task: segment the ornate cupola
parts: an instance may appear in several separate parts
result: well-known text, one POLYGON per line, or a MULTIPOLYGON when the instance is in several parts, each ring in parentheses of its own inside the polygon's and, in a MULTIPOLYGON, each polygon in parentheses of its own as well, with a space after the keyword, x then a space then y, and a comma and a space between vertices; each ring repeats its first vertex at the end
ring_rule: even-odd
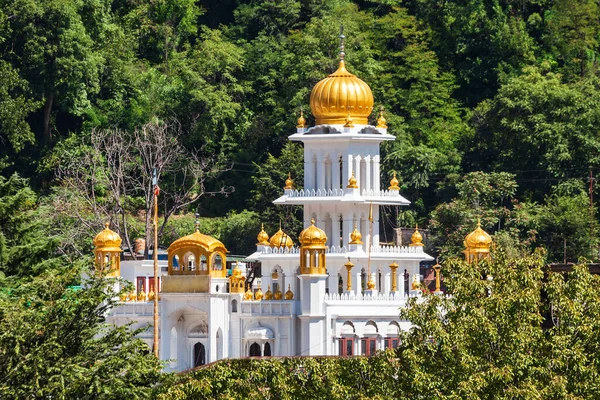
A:
POLYGON ((326 265, 325 256, 327 237, 324 231, 315 226, 315 222, 312 218, 310 226, 302 231, 299 238, 301 244, 300 251, 300 270, 301 274, 318 275, 326 275, 326 265))
POLYGON ((257 236, 257 241, 256 245, 259 246, 268 246, 270 245, 269 241, 269 237, 268 233, 264 230, 264 224, 261 224, 261 230, 257 236))
POLYGON ((168 248, 168 275, 209 275, 215 278, 226 278, 226 256, 227 250, 222 242, 213 237, 200 233, 199 228, 199 221, 197 220, 195 226, 195 232, 174 241, 168 248))
POLYGON ((316 84, 310 94, 310 104, 311 110, 316 120, 316 125, 350 125, 354 124, 363 125, 368 125, 368 118, 372 112, 374 103, 373 95, 369 85, 347 70, 344 59, 344 40, 345 36, 340 34, 340 58, 338 69, 327 77, 316 84))
POLYGON ((292 239, 280 228, 269 240, 269 244, 271 247, 278 248, 285 247, 290 248, 294 246, 292 239))
POLYGON ((481 259, 490 257, 490 246, 492 242, 491 236, 482 229, 480 225, 480 221, 478 218, 476 229, 465 237, 464 243, 465 247, 464 253, 467 261, 471 262, 481 259))
POLYGON ((423 238, 420 232, 419 231, 418 225, 416 225, 415 230, 411 236, 411 242, 408 246, 415 247, 423 247, 424 245, 422 242, 423 238))
POLYGON ((121 246, 122 240, 118 233, 112 231, 109 227, 109 222, 105 222, 105 229, 96 235, 93 241, 95 247, 94 251, 96 268, 98 272, 109 271, 107 276, 114 277, 120 276, 120 255, 122 252, 121 246))

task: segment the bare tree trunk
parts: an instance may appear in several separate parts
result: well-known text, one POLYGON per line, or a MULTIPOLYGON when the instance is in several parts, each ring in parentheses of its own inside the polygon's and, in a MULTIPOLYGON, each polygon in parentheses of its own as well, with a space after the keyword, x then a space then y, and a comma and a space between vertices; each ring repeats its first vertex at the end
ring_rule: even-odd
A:
POLYGON ((54 97, 54 93, 50 93, 47 97, 44 105, 43 116, 43 134, 44 142, 49 143, 51 139, 50 120, 54 97))

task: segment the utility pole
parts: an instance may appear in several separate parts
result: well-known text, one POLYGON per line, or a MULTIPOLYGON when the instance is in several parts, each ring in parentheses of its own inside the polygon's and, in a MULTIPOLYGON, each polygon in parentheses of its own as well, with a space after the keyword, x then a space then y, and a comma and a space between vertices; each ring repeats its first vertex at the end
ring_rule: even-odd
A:
POLYGON ((158 359, 159 355, 159 333, 158 300, 159 295, 158 274, 158 197, 160 190, 157 181, 157 172, 155 167, 153 172, 154 202, 154 216, 153 220, 154 234, 153 255, 154 267, 154 283, 155 295, 153 301, 153 335, 154 333, 153 342, 153 350, 154 354, 158 359))

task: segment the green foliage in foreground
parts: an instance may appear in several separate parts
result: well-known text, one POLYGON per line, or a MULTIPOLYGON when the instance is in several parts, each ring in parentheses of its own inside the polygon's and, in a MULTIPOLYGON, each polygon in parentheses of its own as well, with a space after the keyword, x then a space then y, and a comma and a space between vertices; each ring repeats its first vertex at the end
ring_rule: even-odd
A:
POLYGON ((446 284, 452 296, 426 296, 424 301, 412 299, 399 317, 413 321, 414 328, 402 334, 401 346, 395 351, 381 352, 371 358, 361 357, 339 358, 334 357, 226 360, 209 367, 178 376, 158 388, 158 399, 304 399, 309 398, 352 399, 595 399, 600 397, 600 368, 597 355, 600 348, 600 277, 591 275, 585 265, 574 266, 573 272, 564 275, 547 271, 542 251, 513 258, 508 257, 502 249, 494 253, 494 259, 471 264, 453 258, 442 266, 446 284))
POLYGON ((153 386, 160 377, 161 365, 144 342, 133 337, 139 332, 131 331, 128 326, 117 328, 104 324, 104 316, 114 304, 116 294, 112 289, 111 281, 95 278, 86 281, 82 290, 68 287, 79 279, 79 269, 72 267, 71 271, 60 273, 45 273, 29 281, 6 279, 0 281, 0 399, 140 399, 149 397, 153 386))

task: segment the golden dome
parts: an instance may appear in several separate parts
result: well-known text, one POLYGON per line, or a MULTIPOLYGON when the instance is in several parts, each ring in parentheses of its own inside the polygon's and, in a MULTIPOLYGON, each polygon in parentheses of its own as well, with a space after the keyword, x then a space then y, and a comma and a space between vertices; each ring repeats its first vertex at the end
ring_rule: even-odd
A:
POLYGON ((485 250, 489 251, 490 244, 492 243, 492 239, 489 234, 484 231, 480 226, 480 221, 478 218, 477 228, 472 232, 465 237, 464 244, 467 249, 478 249, 485 250))
POLYGON ((352 174, 350 178, 348 183, 347 188, 356 189, 358 189, 357 180, 353 171, 352 174))
POLYGON ((185 236, 176 240, 169 246, 168 251, 169 255, 179 249, 186 247, 195 247, 197 246, 203 248, 207 252, 214 252, 218 250, 222 251, 225 254, 227 250, 222 242, 210 236, 200 233, 197 227, 193 234, 185 236))
POLYGON ((274 300, 280 300, 284 297, 283 296, 282 292, 278 289, 274 294, 273 296, 274 300))
POLYGON ((415 247, 421 247, 425 245, 422 242, 422 236, 419 231, 418 226, 417 224, 415 230, 411 236, 411 242, 408 246, 415 247))
POLYGON ((269 245, 269 236, 264 229, 264 225, 262 223, 261 226, 261 230, 257 236, 257 245, 269 245))
POLYGON ((151 288, 149 293, 148 294, 148 301, 153 301, 155 297, 155 293, 153 289, 151 288))
POLYGON ((270 288, 270 285, 268 285, 268 289, 266 293, 265 291, 264 298, 266 300, 272 300, 273 298, 273 294, 270 288))
POLYGON ((302 231, 299 237, 299 241, 302 246, 319 245, 325 246, 327 240, 327 236, 323 230, 315 226, 315 220, 311 218, 311 226, 310 226, 302 231))
POLYGON ((281 228, 269 239, 269 243, 271 247, 289 247, 287 248, 293 247, 293 242, 292 240, 288 235, 283 232, 281 228))
POLYGON ((345 66, 345 61, 341 59, 338 68, 334 73, 317 83, 311 91, 310 100, 310 104, 311 110, 316 120, 316 125, 329 124, 346 124, 348 119, 357 124, 362 125, 368 125, 368 118, 372 111, 374 102, 372 93, 369 85, 348 71, 345 66))
POLYGON ((247 290, 244 295, 244 300, 252 300, 254 299, 254 295, 250 288, 250 286, 249 284, 247 290))
POLYGON ((294 296, 293 292, 291 290, 291 286, 289 283, 287 292, 285 294, 285 299, 288 300, 293 300, 294 296))
POLYGON ((255 293, 255 300, 262 300, 263 298, 263 293, 260 287, 260 285, 255 293))
POLYGON ((355 223, 354 229, 350 236, 351 241, 349 244, 357 245, 362 244, 363 244, 362 239, 362 234, 358 231, 357 226, 355 223))
POLYGON ((377 123, 376 128, 381 128, 386 129, 388 128, 386 118, 385 120, 384 114, 384 110, 383 106, 381 106, 379 116, 378 120, 377 118, 377 123))
POLYGON ((285 190, 292 189, 294 189, 293 185, 293 181, 291 178, 291 174, 292 173, 288 172, 288 177, 285 181, 284 191, 285 190))
POLYGON ((96 249, 101 249, 106 252, 107 251, 121 251, 120 245, 121 247, 122 240, 119 234, 109 229, 109 222, 106 222, 104 230, 97 234, 93 240, 96 249))
POLYGON ((140 291, 137 296, 137 300, 140 301, 146 301, 146 293, 144 291, 140 291))
POLYGON ((400 190, 399 184, 399 180, 396 177, 396 172, 393 173, 393 177, 390 181, 390 185, 388 188, 388 190, 400 190))
POLYGON ((367 289, 370 290, 374 290, 375 288, 375 283, 372 275, 370 275, 367 284, 367 289))
POLYGON ((297 121, 297 128, 305 128, 306 126, 306 121, 303 115, 303 110, 301 109, 300 111, 300 115, 297 121))

